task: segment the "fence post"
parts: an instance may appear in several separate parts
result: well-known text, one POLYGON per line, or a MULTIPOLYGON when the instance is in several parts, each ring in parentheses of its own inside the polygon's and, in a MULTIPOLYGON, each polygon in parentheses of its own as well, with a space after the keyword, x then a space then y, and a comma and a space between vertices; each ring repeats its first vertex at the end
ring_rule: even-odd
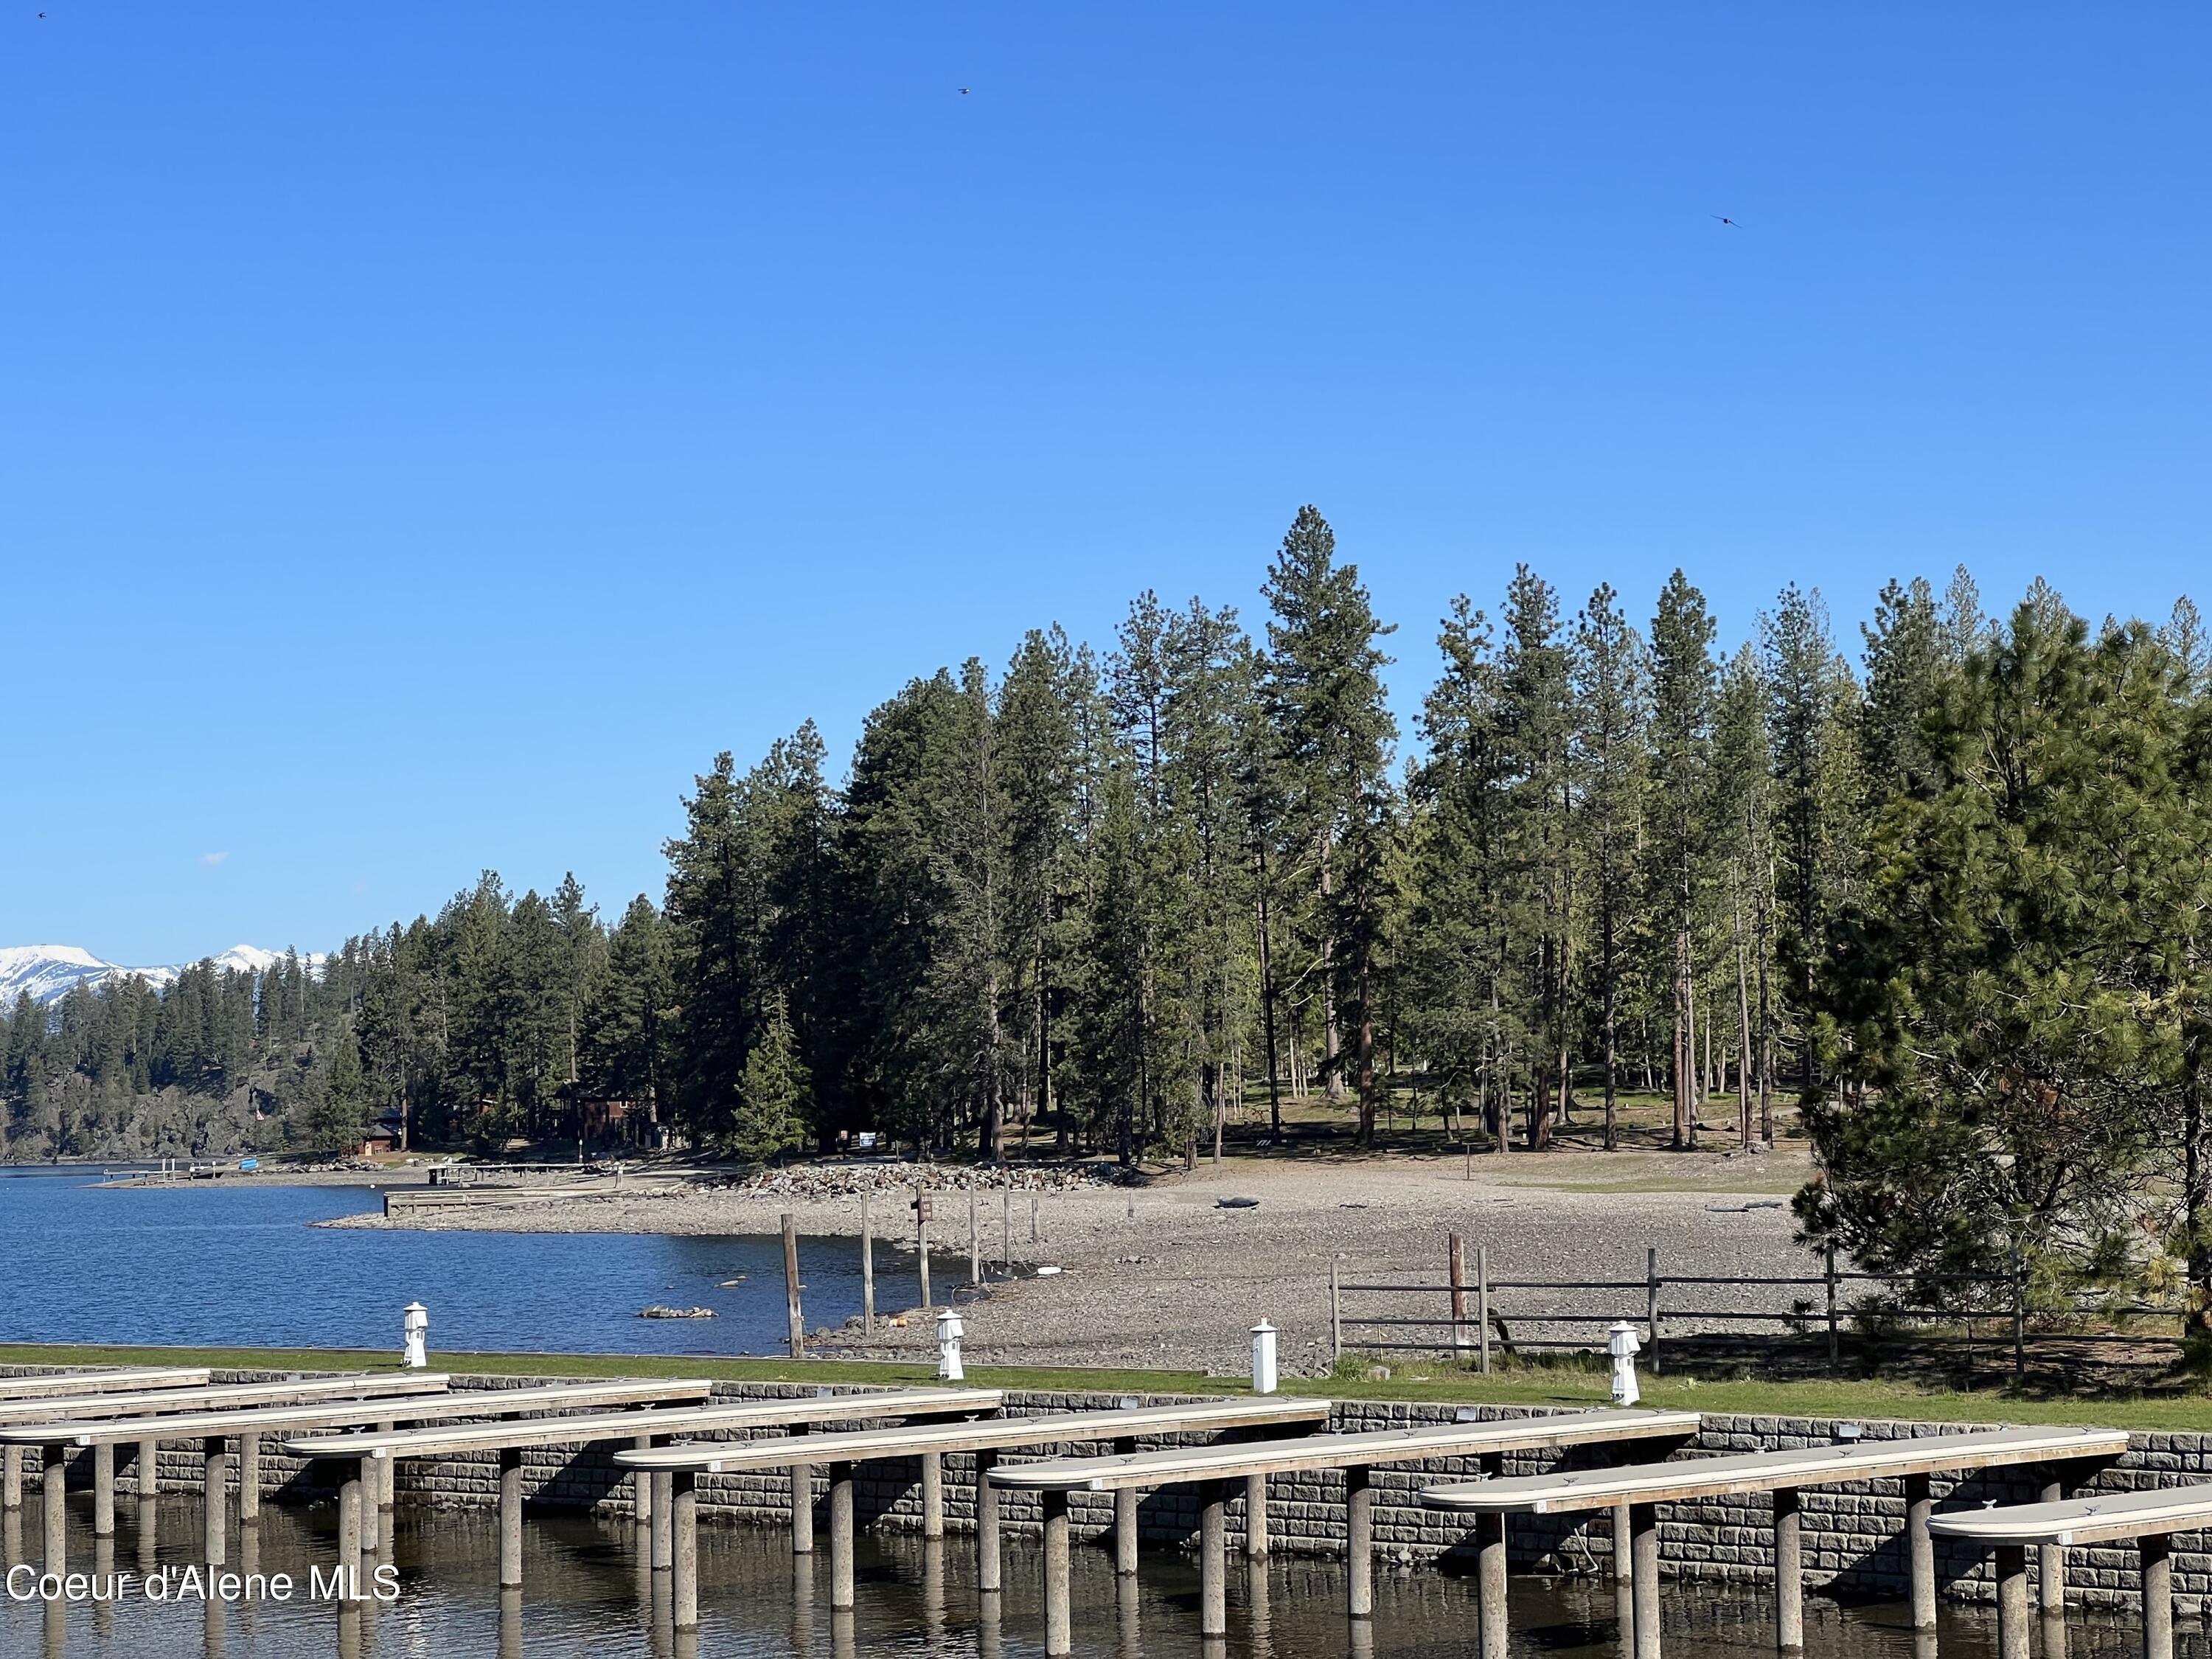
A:
POLYGON ((1012 1242, 1011 1202, 1011 1189, 1002 1190, 1002 1277, 1011 1280, 1012 1275, 1012 1242))
POLYGON ((1490 1279, 1488 1271, 1486 1245, 1478 1244, 1477 1249, 1477 1289, 1480 1352, 1480 1370, 1484 1376, 1491 1371, 1490 1335, 1490 1279))
POLYGON ((1834 1245, 1831 1243, 1825 1249, 1825 1267, 1828 1360, 1832 1374, 1837 1370, 1839 1361, 1839 1346, 1837 1267, 1834 1245))
POLYGON ((1337 1255, 1332 1254, 1330 1261, 1330 1311, 1332 1338, 1332 1369, 1341 1359, 1343 1349, 1341 1310, 1340 1271, 1337 1255))
POLYGON ((1040 1241, 1039 1224, 1039 1199, 1033 1194, 1030 1200, 1030 1242, 1034 1244, 1040 1241))
POLYGON ((1452 1327, 1452 1348, 1455 1357, 1463 1358, 1470 1345, 1465 1326, 1467 1319, 1467 1301, 1465 1284, 1465 1254, 1462 1236, 1455 1231, 1448 1234, 1448 1258, 1452 1327))
POLYGON ((2024 1379, 2025 1364, 2025 1300, 2023 1259, 2016 1253, 2014 1263, 2012 1277, 2014 1370, 2016 1382, 2024 1379))
POLYGON ((978 1209, 979 1195, 972 1186, 969 1194, 969 1248, 971 1285, 979 1285, 982 1281, 979 1214, 978 1209))
POLYGON ((1653 1247, 1647 1249, 1647 1324, 1650 1334, 1650 1367, 1653 1375, 1660 1374, 1661 1368, 1660 1281, 1658 1272, 1656 1248, 1653 1247))

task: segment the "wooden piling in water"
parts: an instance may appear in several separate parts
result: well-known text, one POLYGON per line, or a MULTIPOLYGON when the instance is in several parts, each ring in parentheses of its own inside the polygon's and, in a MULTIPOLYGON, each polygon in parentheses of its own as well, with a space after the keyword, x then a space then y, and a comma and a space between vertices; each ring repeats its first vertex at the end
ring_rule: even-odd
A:
MULTIPOLYGON (((507 1447, 500 1449, 499 1585, 503 1589, 519 1589, 522 1583, 523 1455, 520 1447, 507 1447)), ((359 1504, 359 1482, 352 1482, 356 1516, 359 1504)))
POLYGON ((671 1501, 672 1540, 672 1602, 673 1627, 678 1631, 694 1630, 698 1624, 697 1534, 694 1471, 679 1469, 672 1473, 671 1501))
POLYGON ((204 1559, 210 1565, 222 1565, 226 1561, 227 1519, 228 1475, 228 1441, 224 1436, 211 1436, 204 1439, 204 1559))
POLYGON ((793 1359, 804 1358, 805 1336, 795 1219, 790 1212, 781 1216, 784 1270, 787 1284, 787 1303, 789 1352, 793 1359))
POLYGON ((43 1449, 42 1487, 44 1517, 44 1569, 50 1573, 64 1573, 66 1570, 66 1505, 65 1470, 69 1448, 64 1445, 48 1445, 43 1449))
POLYGON ((111 1538, 115 1532, 114 1443, 102 1441, 91 1447, 94 1472, 94 1533, 96 1538, 111 1538))
POLYGON ((867 1194, 864 1192, 861 1197, 860 1215, 863 1335, 872 1338, 875 1328, 875 1304, 872 1258, 872 1230, 867 1194))

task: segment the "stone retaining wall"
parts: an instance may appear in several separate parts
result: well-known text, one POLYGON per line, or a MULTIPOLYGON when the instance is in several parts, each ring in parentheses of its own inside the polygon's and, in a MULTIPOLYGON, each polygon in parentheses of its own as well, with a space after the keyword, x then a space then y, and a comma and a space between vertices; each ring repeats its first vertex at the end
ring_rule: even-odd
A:
MULTIPOLYGON (((1901 1482, 1805 1491, 1801 1517, 1808 1589, 1896 1596, 1905 1590, 1901 1482)), ((1666 1506, 1662 1511, 1662 1570, 1668 1577, 1741 1584, 1771 1582, 1771 1503, 1765 1494, 1666 1506)), ((1473 1458, 1443 1458, 1375 1470, 1377 1563, 1472 1574, 1468 1522, 1419 1506, 1421 1486, 1479 1474, 1473 1458)), ((1273 1478, 1270 1489, 1270 1536, 1279 1553, 1340 1556, 1345 1547, 1344 1477, 1333 1471, 1273 1478)), ((532 1449, 525 1452, 526 1491, 533 1503, 613 1514, 630 1512, 630 1482, 605 1449, 532 1449)), ((1510 1542, 1516 1571, 1571 1574, 1597 1572, 1611 1557, 1610 1517, 1515 1516, 1510 1542)), ((2136 1433, 2130 1454, 2081 1488, 2083 1492, 2131 1490, 2212 1479, 2212 1435, 2136 1433)), ((396 1496, 402 1505, 489 1508, 496 1502, 499 1471, 493 1453, 399 1464, 396 1496)), ((1711 1414, 1680 1457, 1771 1450, 1832 1443, 1837 1425, 1832 1419, 1711 1414)), ((708 1521, 782 1526, 789 1522, 788 1480, 780 1471, 698 1477, 699 1514, 708 1521)), ((920 1528, 919 1460, 863 1463, 854 1486, 860 1523, 920 1528)), ((2081 1604, 2125 1607, 2136 1600, 2136 1566, 2131 1543, 2069 1551, 2069 1598, 2081 1604)), ((1934 1489, 1938 1508, 2034 1500, 2042 1475, 2027 1468, 1977 1474, 1934 1489)), ((1440 1405, 1338 1401, 1328 1427, 1347 1432, 1455 1421, 1459 1407, 1440 1405)), ((331 1471, 312 1469, 264 1441, 264 1502, 303 1504, 329 1497, 331 1471)), ((1143 1494, 1139 1512, 1145 1537, 1164 1542, 1193 1541, 1198 1521, 1196 1493, 1183 1487, 1143 1494)), ((2178 1540, 2173 1559, 2177 1613, 2202 1618, 2212 1612, 2212 1555, 2195 1535, 2178 1540)), ((1189 1396, 1010 1392, 1007 1410, 1029 1414, 1170 1403, 1189 1396)), ((1987 1559, 1936 1540, 1936 1563, 1944 1595, 1984 1601, 1994 1595, 1987 1559)), ((973 1457, 945 1457, 945 1506, 948 1531, 973 1529, 973 1457)), ((202 1464, 198 1448, 169 1443, 160 1450, 160 1490, 197 1492, 202 1464)), ((1103 1540, 1112 1522, 1110 1494, 1071 1493, 1070 1518, 1078 1537, 1103 1540)), ((1868 1421, 1860 1425, 1869 1440, 1955 1432, 2000 1425, 1868 1421)), ((1007 1491, 1001 1498, 1002 1522, 1016 1534, 1037 1529, 1037 1495, 1007 1491)), ((808 1397, 816 1385, 722 1383, 717 1400, 808 1397)), ((1559 1465, 1560 1453, 1510 1455, 1504 1473, 1529 1475, 1559 1465)), ((464 1377, 456 1389, 535 1386, 558 1379, 464 1377)), ((1009 1460, 1097 1453, 1094 1443, 1001 1454, 1009 1460)), ((1533 1415, 1527 1407, 1468 1407, 1484 1419, 1533 1415)), ((1565 1455, 1578 1465, 1609 1462, 1604 1448, 1582 1448, 1565 1455)), ((119 1491, 134 1491, 128 1447, 118 1451, 119 1491)), ((825 1470, 816 1470, 817 1528, 824 1528, 825 1470)), ((1228 1506, 1232 1548, 1243 1527, 1241 1496, 1228 1506)), ((89 1464, 70 1471, 73 1489, 90 1485, 89 1464)), ((224 1373, 217 1381, 264 1380, 270 1373, 224 1373)))

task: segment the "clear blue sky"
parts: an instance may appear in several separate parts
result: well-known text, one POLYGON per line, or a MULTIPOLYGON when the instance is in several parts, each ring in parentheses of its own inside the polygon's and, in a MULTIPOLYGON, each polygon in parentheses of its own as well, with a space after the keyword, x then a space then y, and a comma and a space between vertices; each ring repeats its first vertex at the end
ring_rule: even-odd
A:
POLYGON ((2208 161, 2203 84, 2212 17, 2201 5, 1562 6, 1061 3, 297 4, 297 0, 15 0, 0 21, 0 681, 11 693, 0 833, 0 944, 56 940, 144 963, 252 943, 308 947, 435 905, 484 866, 542 888, 572 867, 609 908, 660 884, 659 848, 693 772, 817 716, 840 763, 865 712, 907 676, 975 653, 1002 663, 1024 626, 1054 621, 1102 640, 1139 588, 1244 607, 1298 503, 1318 503, 1399 631, 1395 695, 1410 710, 1432 667, 1434 621, 1462 588, 1491 603, 1520 558, 1578 599, 1607 577, 1642 614, 1679 562, 1741 637, 1785 578, 1820 586, 1849 641, 1882 578, 1970 564, 1997 603, 2044 573, 2082 611, 2160 615, 2204 566, 2208 505, 2208 161))

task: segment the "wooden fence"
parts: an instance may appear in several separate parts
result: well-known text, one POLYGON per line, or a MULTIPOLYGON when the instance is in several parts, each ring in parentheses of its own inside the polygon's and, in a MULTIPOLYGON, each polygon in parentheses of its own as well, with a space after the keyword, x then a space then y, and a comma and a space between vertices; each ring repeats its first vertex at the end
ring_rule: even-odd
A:
POLYGON ((1856 1352, 1895 1340, 1901 1326, 1915 1349, 1954 1348, 1988 1354, 2024 1376, 2032 1349, 2066 1351, 2121 1343, 2172 1350, 2182 1337, 2087 1327, 2142 1319, 2182 1322, 2186 1313, 2171 1306, 2086 1303, 2058 1315, 2029 1309, 2023 1276, 1877 1273, 1839 1269, 1832 1246, 1809 1264, 1818 1270, 1798 1277, 1663 1273, 1658 1249, 1648 1249, 1644 1278, 1618 1279, 1492 1279, 1487 1248, 1474 1248, 1471 1273, 1464 1240, 1449 1236, 1444 1283, 1349 1283, 1340 1257, 1330 1265, 1330 1322, 1334 1358, 1349 1351, 1444 1352, 1487 1374, 1494 1350, 1604 1351, 1611 1327, 1625 1322, 1638 1329, 1645 1370, 1662 1372, 1669 1347, 1766 1332, 1805 1339, 1832 1371, 1840 1368, 1847 1345, 1856 1352), (1729 1291, 1799 1292, 1787 1305, 1712 1306, 1729 1291), (1444 1304, 1434 1314, 1406 1310, 1432 1297, 1444 1304))

